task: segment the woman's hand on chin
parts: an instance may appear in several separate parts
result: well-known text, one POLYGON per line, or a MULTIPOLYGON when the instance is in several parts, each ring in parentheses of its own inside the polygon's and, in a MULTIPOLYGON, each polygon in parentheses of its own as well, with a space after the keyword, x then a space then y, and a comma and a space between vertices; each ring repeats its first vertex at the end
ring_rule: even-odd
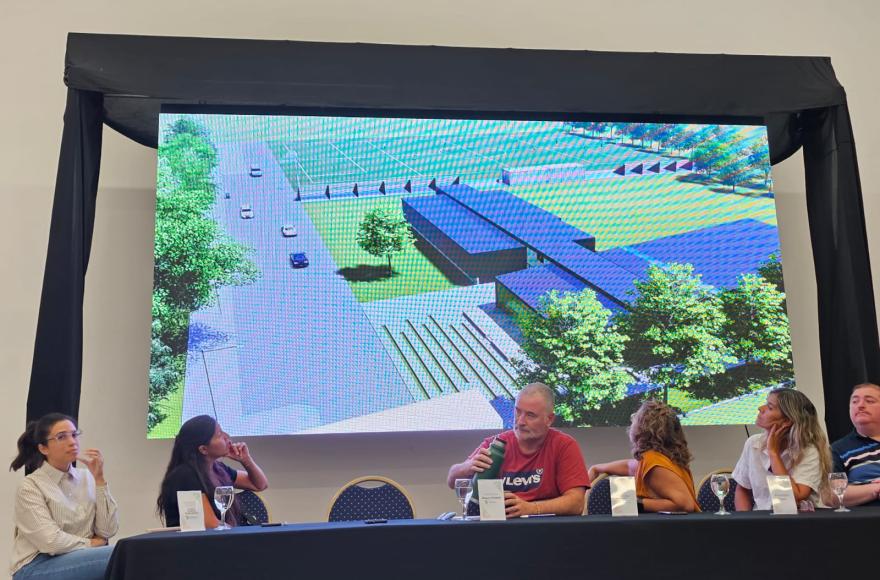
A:
POLYGON ((228 457, 240 463, 245 464, 252 461, 252 459, 247 444, 243 442, 237 443, 230 443, 228 450, 228 457))

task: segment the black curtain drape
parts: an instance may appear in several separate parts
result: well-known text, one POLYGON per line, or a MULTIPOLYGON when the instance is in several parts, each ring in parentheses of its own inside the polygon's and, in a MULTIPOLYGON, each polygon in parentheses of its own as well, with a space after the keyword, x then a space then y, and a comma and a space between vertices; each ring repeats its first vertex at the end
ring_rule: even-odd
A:
POLYGON ((807 112, 805 116, 803 152, 805 169, 807 204, 817 281, 821 362, 824 385, 826 426, 832 439, 840 437, 851 429, 848 400, 853 385, 868 381, 877 383, 880 378, 880 358, 878 354, 878 332, 863 207, 856 155, 848 109, 845 104, 807 112))
POLYGON ((50 410, 77 414, 82 364, 82 298, 93 223, 103 123, 142 144, 156 147, 159 111, 162 105, 202 105, 371 114, 426 114, 453 115, 471 112, 515 117, 572 115, 606 121, 611 116, 648 119, 676 117, 693 119, 758 118, 767 123, 772 163, 780 162, 803 145, 809 215, 818 286, 820 339, 828 432, 833 439, 850 430, 846 401, 853 383, 880 380, 880 354, 859 177, 845 93, 827 58, 463 48, 108 35, 70 33, 64 78, 69 90, 27 412, 30 419, 50 410))
POLYGON ((92 241, 101 154, 103 122, 102 93, 72 89, 68 91, 47 254, 27 405, 27 421, 51 412, 61 412, 77 417, 79 408, 82 364, 84 286, 92 241))

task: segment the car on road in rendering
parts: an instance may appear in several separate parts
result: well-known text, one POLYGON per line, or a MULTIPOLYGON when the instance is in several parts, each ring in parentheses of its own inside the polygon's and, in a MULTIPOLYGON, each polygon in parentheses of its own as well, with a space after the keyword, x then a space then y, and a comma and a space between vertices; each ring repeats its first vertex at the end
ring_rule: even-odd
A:
POLYGON ((297 268, 304 268, 309 266, 309 261, 305 253, 290 253, 289 257, 292 267, 297 268))
POLYGON ((294 225, 282 225, 281 232, 283 237, 295 237, 298 233, 294 225))
POLYGON ((243 219, 254 219, 254 213, 252 208, 250 204, 242 204, 240 208, 240 217, 243 219))
POLYGON ((252 166, 249 171, 250 178, 251 177, 255 177, 253 178, 261 177, 263 176, 263 172, 261 168, 259 167, 254 167, 252 166))

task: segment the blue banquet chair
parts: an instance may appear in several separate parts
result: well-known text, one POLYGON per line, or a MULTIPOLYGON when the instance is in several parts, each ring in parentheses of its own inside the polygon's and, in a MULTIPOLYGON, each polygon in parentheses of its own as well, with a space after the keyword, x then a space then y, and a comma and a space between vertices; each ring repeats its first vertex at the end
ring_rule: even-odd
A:
POLYGON ((391 479, 380 476, 365 476, 354 479, 343 486, 335 495, 330 503, 327 519, 331 522, 338 521, 354 521, 372 519, 414 519, 415 513, 413 503, 409 495, 401 485, 391 479))
MULTIPOLYGON (((720 508, 720 503, 717 497, 713 492, 711 488, 711 476, 717 474, 723 473, 731 476, 732 473, 730 469, 721 469, 710 472, 703 478, 697 489, 697 499, 701 512, 717 512, 720 508)), ((730 476, 729 483, 729 490, 724 499, 724 503, 725 509, 732 512, 735 511, 735 493, 737 485, 736 481, 730 476)))
POLYGON ((612 511, 611 504, 610 480, 607 474, 601 474, 596 479, 591 482, 591 487, 588 493, 586 510, 588 515, 611 515, 612 511))
POLYGON ((249 525, 257 525, 270 522, 270 518, 268 506, 259 494, 250 490, 242 490, 237 493, 236 497, 242 517, 242 523, 246 523, 249 525))

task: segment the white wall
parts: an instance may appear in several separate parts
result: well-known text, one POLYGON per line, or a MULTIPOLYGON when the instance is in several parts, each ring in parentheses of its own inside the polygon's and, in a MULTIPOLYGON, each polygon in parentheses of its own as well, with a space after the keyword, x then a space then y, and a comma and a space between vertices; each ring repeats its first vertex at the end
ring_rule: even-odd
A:
MULTIPOLYGON (((234 2, 217 0, 144 2, 40 0, 5 4, 0 22, 0 73, 5 78, 0 96, 0 188, 4 219, 0 234, 4 280, 0 288, 0 353, 5 397, 0 424, 0 457, 13 457, 14 443, 22 428, 45 256, 65 94, 62 78, 66 32, 87 32, 541 48, 831 56, 839 78, 848 92, 858 148, 868 225, 876 223, 880 206, 875 192, 880 178, 874 156, 880 154, 877 130, 880 114, 870 107, 880 86, 871 61, 880 48, 875 30, 880 8, 870 0, 840 3, 818 0, 783 2, 756 0, 711 4, 697 0, 671 0, 666 2, 559 0, 346 1, 332 0, 234 2)), ((106 129, 97 219, 85 304, 85 348, 81 421, 85 444, 101 446, 107 458, 107 472, 122 512, 121 535, 133 534, 156 524, 152 507, 171 443, 145 440, 144 425, 152 267, 152 235, 155 153, 106 129)), ((466 454, 480 438, 477 434, 424 435, 253 439, 249 444, 273 483, 267 495, 275 519, 293 521, 320 520, 336 487, 359 474, 376 473, 391 476, 410 488, 422 517, 453 509, 456 502, 443 483, 446 467, 466 454)), ((774 169, 799 387, 821 405, 814 277, 803 195, 802 163, 798 155, 774 169)), ((734 463, 745 435, 741 427, 688 429, 696 459, 693 470, 698 476, 713 468, 734 463)), ((623 429, 597 429, 578 435, 589 463, 627 455, 623 429)), ((0 522, 10 522, 13 492, 20 474, 0 478, 0 522)), ((0 533, 0 560, 8 554, 10 534, 0 533)), ((873 256, 880 256, 880 239, 870 231, 873 256)))

